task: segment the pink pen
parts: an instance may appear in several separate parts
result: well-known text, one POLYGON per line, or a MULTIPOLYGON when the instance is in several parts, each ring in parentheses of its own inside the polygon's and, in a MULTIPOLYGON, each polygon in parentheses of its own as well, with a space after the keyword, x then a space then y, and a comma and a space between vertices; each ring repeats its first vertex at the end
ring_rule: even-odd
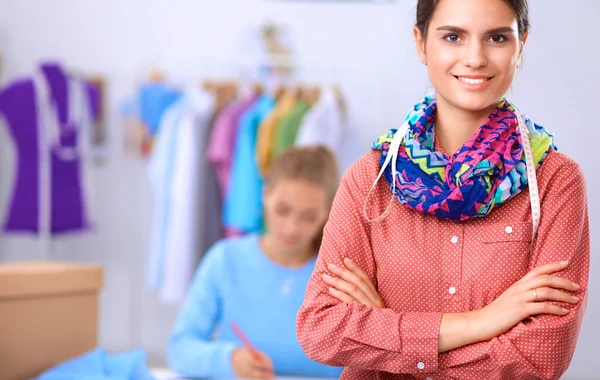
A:
POLYGON ((263 361, 262 357, 260 356, 258 352, 246 336, 235 322, 231 322, 231 324, 230 325, 233 331, 240 340, 244 345, 245 347, 249 349, 252 355, 256 361, 261 362, 263 361))

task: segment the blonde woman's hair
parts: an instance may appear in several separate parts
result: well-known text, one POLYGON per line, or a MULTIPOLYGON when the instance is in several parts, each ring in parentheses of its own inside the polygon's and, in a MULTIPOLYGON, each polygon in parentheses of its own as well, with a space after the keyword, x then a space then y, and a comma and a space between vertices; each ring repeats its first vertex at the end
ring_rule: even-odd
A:
MULTIPOLYGON (((279 154, 272 163, 265 177, 265 182, 266 186, 273 185, 282 180, 302 180, 323 188, 327 194, 327 201, 326 206, 328 215, 339 184, 339 169, 337 160, 333 152, 325 146, 321 145, 313 145, 315 146, 297 147, 293 147, 286 150, 279 154)), ((322 228, 314 242, 315 251, 319 249, 322 241, 322 228)))

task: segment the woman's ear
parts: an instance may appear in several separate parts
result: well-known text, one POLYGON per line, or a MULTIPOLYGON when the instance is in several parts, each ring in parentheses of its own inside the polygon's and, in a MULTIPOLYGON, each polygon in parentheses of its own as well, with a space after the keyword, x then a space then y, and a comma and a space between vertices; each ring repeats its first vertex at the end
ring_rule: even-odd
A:
POLYGON ((527 41, 529 35, 529 31, 525 31, 523 38, 520 45, 519 57, 518 62, 522 62, 523 53, 524 47, 527 41))
POLYGON ((413 34, 416 47, 418 55, 419 55, 421 62, 425 65, 427 65, 427 62, 425 50, 425 40, 420 30, 416 25, 413 29, 413 34))

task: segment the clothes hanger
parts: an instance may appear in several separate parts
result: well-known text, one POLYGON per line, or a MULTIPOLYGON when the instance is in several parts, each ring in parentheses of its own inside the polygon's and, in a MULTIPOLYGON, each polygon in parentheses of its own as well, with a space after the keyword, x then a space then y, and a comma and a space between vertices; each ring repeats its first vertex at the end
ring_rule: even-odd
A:
POLYGON ((255 94, 258 96, 262 95, 264 91, 264 89, 263 85, 259 82, 254 82, 251 87, 255 94))
POLYGON ((238 97, 239 91, 239 84, 234 80, 230 80, 225 83, 225 91, 224 89, 225 94, 224 96, 227 100, 228 103, 238 97))
POLYGON ((164 83, 165 81, 165 74, 163 69, 156 67, 158 68, 154 68, 149 71, 147 77, 147 81, 151 83, 164 83))
POLYGON ((279 102, 286 91, 286 86, 280 83, 275 86, 272 92, 272 95, 276 102, 279 102))
POLYGON ((233 81, 219 81, 206 79, 201 82, 201 87, 208 92, 212 93, 215 98, 215 111, 219 111, 224 107, 232 100, 237 96, 238 92, 238 86, 237 82, 233 81))
POLYGON ((307 103, 311 105, 313 105, 317 102, 320 97, 321 93, 320 87, 315 85, 313 86, 306 86, 302 91, 302 100, 307 103))
POLYGON ((346 112, 347 108, 347 103, 344 96, 340 86, 336 83, 330 85, 331 90, 332 89, 333 93, 336 98, 338 106, 339 106, 342 111, 342 112, 346 112))

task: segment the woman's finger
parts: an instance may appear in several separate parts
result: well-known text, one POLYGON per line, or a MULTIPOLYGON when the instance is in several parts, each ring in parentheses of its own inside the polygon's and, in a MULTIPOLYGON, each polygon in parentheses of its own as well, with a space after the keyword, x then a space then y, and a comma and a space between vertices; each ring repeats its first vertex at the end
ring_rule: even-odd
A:
POLYGON ((254 360, 252 364, 252 370, 256 378, 263 379, 270 379, 274 377, 273 368, 272 362, 268 356, 262 352, 257 352, 261 359, 259 360, 254 360))
POLYGON ((344 263, 348 269, 358 276, 363 279, 363 281, 368 287, 370 291, 368 295, 376 307, 386 307, 374 284, 367 274, 363 271, 361 267, 359 266, 349 258, 345 258, 344 263))
MULTIPOLYGON (((364 295, 370 299, 371 303, 376 303, 378 295, 369 286, 370 281, 367 279, 366 281, 358 275, 345 267, 340 267, 333 264, 329 264, 328 269, 333 273, 350 284, 355 286, 361 290, 364 295)), ((349 294, 356 298, 354 292, 352 292, 349 294)))
POLYGON ((533 303, 527 303, 525 307, 527 313, 531 316, 543 314, 562 316, 569 314, 569 310, 552 304, 547 302, 535 302, 533 303))
POLYGON ((359 302, 347 294, 343 292, 332 287, 329 288, 329 293, 335 298, 344 303, 349 304, 359 304, 359 302))
POLYGON ((378 293, 373 283, 367 274, 363 271, 361 267, 356 264, 355 262, 348 258, 344 258, 344 263, 349 270, 359 277, 365 282, 374 293, 378 293))
POLYGON ((337 278, 324 274, 323 279, 325 283, 349 295, 360 303, 364 305, 371 305, 372 303, 367 295, 357 286, 346 281, 342 279, 337 278))
POLYGON ((575 304, 579 303, 579 298, 571 295, 559 290, 547 287, 543 287, 535 289, 535 295, 531 290, 531 299, 535 301, 535 296, 537 296, 537 302, 547 302, 545 301, 554 302, 562 302, 566 303, 575 304))
POLYGON ((258 379, 265 380, 274 378, 273 374, 270 372, 258 367, 252 367, 250 370, 251 374, 250 375, 252 379, 258 379))
POLYGON ((526 282, 531 280, 536 277, 543 275, 547 275, 559 272, 567 268, 570 262, 567 261, 560 262, 556 262, 543 265, 539 266, 535 268, 524 276, 519 282, 526 282))
POLYGON ((525 284, 527 288, 531 289, 531 290, 544 287, 547 287, 569 291, 577 291, 580 287, 569 280, 562 278, 554 276, 548 275, 541 275, 529 281, 525 284))

